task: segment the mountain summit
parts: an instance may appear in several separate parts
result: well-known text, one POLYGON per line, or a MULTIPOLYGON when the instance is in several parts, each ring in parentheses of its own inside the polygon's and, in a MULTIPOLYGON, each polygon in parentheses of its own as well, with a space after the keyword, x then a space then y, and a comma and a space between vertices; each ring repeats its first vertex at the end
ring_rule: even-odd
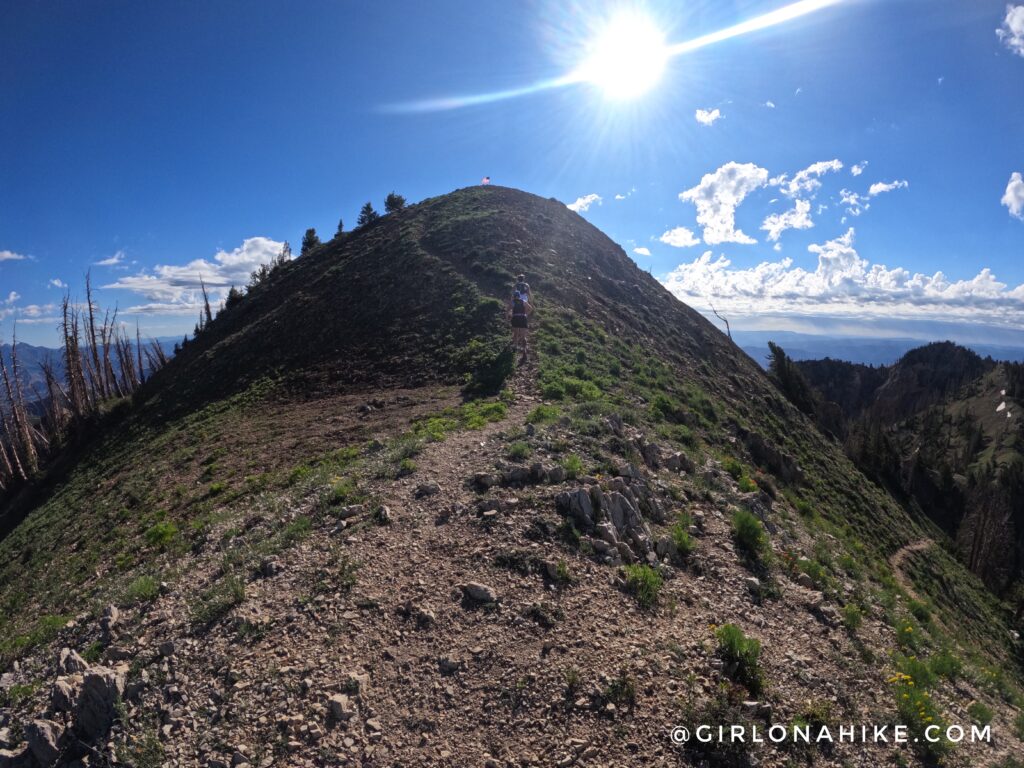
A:
POLYGON ((192 765, 471 765, 500 766, 889 764, 1019 764, 1020 652, 1012 614, 955 558, 946 533, 874 484, 726 337, 635 265, 618 246, 560 202, 490 185, 464 189, 399 210, 284 265, 224 310, 128 401, 112 406, 96 435, 53 461, 42 477, 3 502, 9 529, 0 547, 0 765, 192 765), (753 744, 673 741, 673 726, 814 727, 906 725, 909 743, 753 744), (536 300, 529 362, 516 366, 509 350, 504 301, 518 272, 526 272, 536 300), (928 726, 992 724, 993 743, 927 742, 928 726))

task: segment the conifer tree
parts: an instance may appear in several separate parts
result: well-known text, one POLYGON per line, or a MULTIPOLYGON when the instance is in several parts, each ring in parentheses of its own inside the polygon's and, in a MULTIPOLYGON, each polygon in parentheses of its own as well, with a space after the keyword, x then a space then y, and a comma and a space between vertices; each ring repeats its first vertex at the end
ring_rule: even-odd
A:
POLYGON ((357 222, 357 227, 360 228, 372 223, 381 217, 374 209, 370 201, 365 203, 360 212, 357 222))

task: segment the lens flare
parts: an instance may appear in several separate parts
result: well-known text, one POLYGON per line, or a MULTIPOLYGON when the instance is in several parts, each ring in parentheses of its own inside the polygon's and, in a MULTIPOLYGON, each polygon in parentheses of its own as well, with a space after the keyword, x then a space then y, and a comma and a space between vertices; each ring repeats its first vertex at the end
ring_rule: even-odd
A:
POLYGON ((770 12, 720 30, 678 43, 666 45, 663 36, 650 19, 635 13, 623 14, 612 18, 590 44, 582 64, 567 74, 539 81, 530 85, 486 93, 457 95, 384 106, 384 111, 398 113, 421 113, 456 109, 522 97, 540 92, 585 83, 595 84, 610 98, 624 100, 640 96, 656 85, 670 59, 726 40, 781 24, 840 3, 846 0, 800 0, 770 12))
POLYGON ((660 79, 669 58, 669 54, 662 33, 649 18, 634 14, 621 14, 611 19, 590 45, 586 59, 574 74, 579 80, 595 84, 609 97, 615 99, 636 98, 651 89, 660 79))

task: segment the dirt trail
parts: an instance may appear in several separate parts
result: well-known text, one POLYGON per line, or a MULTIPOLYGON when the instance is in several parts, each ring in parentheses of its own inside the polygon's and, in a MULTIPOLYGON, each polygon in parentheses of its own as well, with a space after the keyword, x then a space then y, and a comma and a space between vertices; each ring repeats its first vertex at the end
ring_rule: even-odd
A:
POLYGON ((916 553, 926 551, 934 545, 934 541, 928 538, 924 538, 906 545, 891 556, 889 562, 898 583, 912 599, 917 600, 921 599, 916 592, 912 581, 903 573, 903 568, 907 560, 916 553))

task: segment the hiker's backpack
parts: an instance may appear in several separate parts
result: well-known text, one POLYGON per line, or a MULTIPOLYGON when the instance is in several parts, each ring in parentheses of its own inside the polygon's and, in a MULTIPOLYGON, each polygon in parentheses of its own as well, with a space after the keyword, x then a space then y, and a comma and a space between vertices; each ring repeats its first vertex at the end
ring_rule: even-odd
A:
POLYGON ((513 308, 514 314, 521 315, 526 315, 526 304, 528 300, 529 292, 529 285, 524 282, 519 282, 514 286, 513 293, 513 308))

